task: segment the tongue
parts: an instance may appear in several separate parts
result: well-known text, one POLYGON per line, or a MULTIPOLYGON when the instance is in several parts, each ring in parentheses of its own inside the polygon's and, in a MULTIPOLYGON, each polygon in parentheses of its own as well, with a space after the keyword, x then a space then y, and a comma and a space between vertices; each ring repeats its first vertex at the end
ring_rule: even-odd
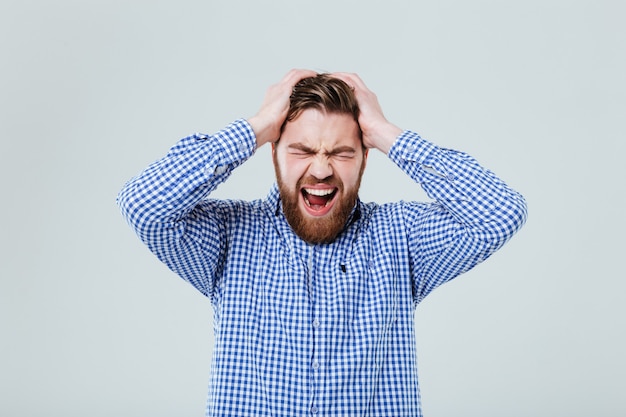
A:
POLYGON ((325 205, 327 201, 327 197, 318 196, 310 194, 307 197, 307 198, 311 206, 323 206, 325 205))

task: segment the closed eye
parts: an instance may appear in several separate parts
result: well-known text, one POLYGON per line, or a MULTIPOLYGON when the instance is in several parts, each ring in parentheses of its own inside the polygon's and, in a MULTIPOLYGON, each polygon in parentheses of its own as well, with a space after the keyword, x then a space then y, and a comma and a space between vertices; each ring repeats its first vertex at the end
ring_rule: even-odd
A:
POLYGON ((313 156, 317 153, 313 152, 308 152, 300 150, 290 150, 288 153, 293 156, 297 157, 301 157, 301 158, 313 156))
POLYGON ((348 160, 354 158, 356 154, 356 150, 354 148, 346 146, 347 147, 342 147, 334 149, 328 153, 329 157, 332 157, 339 160, 348 160))
POLYGON ((346 160, 353 159, 355 156, 355 152, 354 152, 344 151, 346 152, 331 153, 330 156, 336 159, 341 160, 346 160))

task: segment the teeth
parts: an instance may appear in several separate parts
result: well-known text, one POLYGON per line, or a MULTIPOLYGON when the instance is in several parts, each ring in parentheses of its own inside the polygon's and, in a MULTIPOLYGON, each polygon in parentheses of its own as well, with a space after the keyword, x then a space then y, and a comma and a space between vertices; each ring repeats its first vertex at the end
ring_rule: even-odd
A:
POLYGON ((305 192, 312 195, 320 196, 324 196, 332 194, 334 191, 334 189, 312 189, 304 188, 305 192))

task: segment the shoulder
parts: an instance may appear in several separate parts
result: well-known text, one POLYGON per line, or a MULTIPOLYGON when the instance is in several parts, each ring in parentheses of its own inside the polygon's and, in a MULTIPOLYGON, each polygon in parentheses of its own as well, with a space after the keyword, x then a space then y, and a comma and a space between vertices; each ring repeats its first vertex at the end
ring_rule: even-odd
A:
POLYGON ((406 234, 410 234, 419 229, 434 227, 433 220, 449 217, 449 214, 441 204, 434 202, 400 201, 382 204, 376 203, 366 203, 361 205, 361 215, 363 223, 366 228, 377 234, 387 234, 392 230, 406 234))
POLYGON ((428 202, 406 201, 402 200, 397 202, 379 203, 374 202, 360 203, 359 207, 361 211, 362 217, 374 220, 392 220, 398 217, 413 217, 418 216, 432 210, 437 210, 440 205, 435 202, 428 202))
POLYGON ((224 221, 228 220, 232 221, 241 220, 262 216, 263 210, 262 200, 252 200, 252 201, 229 199, 207 199, 200 202, 193 211, 194 215, 204 216, 219 217, 224 221))

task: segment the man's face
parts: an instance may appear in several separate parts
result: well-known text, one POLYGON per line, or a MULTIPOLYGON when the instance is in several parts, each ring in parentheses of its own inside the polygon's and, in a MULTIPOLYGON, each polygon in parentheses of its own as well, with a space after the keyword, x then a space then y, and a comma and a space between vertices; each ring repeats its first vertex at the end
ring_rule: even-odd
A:
POLYGON ((355 204, 366 159, 362 146, 359 126, 350 114, 325 113, 314 109, 306 109, 295 120, 286 123, 279 142, 273 146, 273 159, 284 213, 291 227, 300 238, 311 243, 328 243, 335 239, 343 228, 355 204))

